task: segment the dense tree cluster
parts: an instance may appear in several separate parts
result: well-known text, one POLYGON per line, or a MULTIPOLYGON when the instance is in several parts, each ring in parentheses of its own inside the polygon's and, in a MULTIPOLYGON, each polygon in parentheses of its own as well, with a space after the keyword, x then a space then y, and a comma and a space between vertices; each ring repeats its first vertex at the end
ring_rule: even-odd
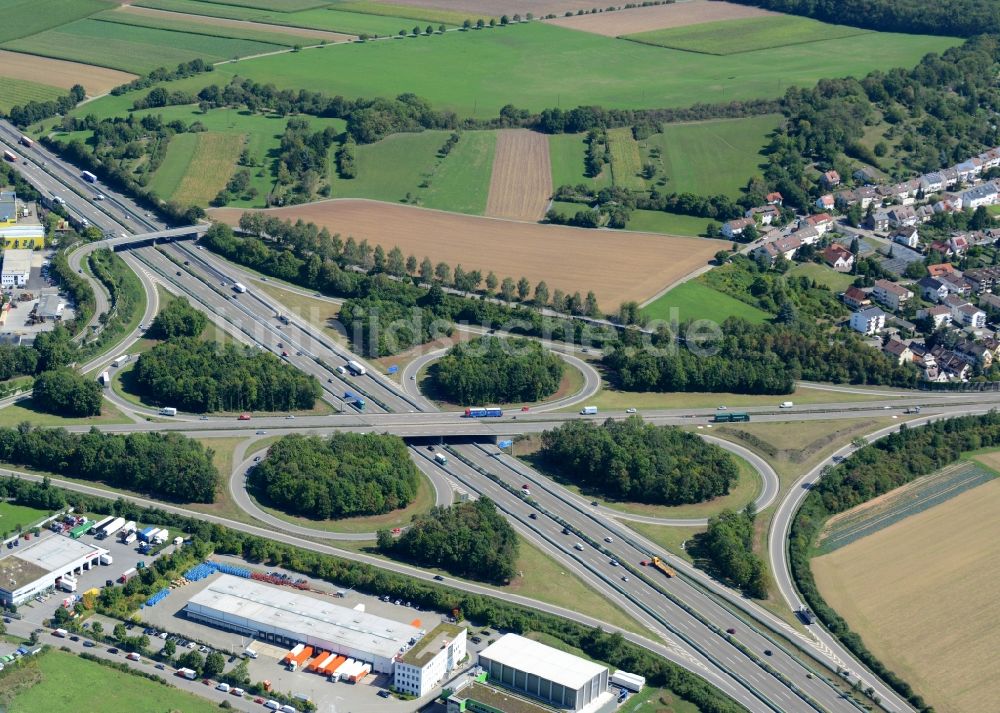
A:
POLYGON ((320 386, 316 379, 293 368, 269 352, 230 343, 222 345, 193 338, 179 338, 158 345, 141 355, 133 371, 135 385, 142 394, 156 404, 197 412, 262 410, 267 411, 307 410, 312 408, 320 393, 320 386))
POLYGON ((37 370, 38 360, 38 353, 34 348, 22 346, 5 345, 0 345, 0 382, 17 376, 34 374, 37 370))
POLYGON ((618 500, 670 505, 701 502, 727 493, 738 476, 738 465, 731 455, 719 447, 676 427, 663 427, 644 423, 640 417, 632 416, 623 421, 608 420, 599 426, 587 421, 571 421, 543 434, 541 456, 549 468, 561 476, 586 488, 618 500))
POLYGON ((721 326, 721 339, 700 344, 696 352, 676 340, 672 334, 663 334, 654 339, 655 349, 620 344, 606 353, 604 363, 614 374, 619 387, 631 391, 698 391, 764 394, 788 394, 793 390, 795 380, 802 379, 836 383, 871 384, 914 387, 920 373, 910 365, 899 365, 882 353, 867 346, 858 335, 847 332, 830 333, 820 326, 806 323, 753 325, 737 318, 729 318, 721 326))
POLYGON ((25 127, 33 123, 58 115, 67 113, 85 98, 85 91, 83 86, 76 84, 70 89, 68 94, 59 97, 55 100, 43 101, 30 101, 23 105, 13 106, 7 114, 12 124, 21 127, 25 127))
POLYGON ((177 502, 213 502, 219 477, 212 460, 212 451, 196 441, 175 433, 136 433, 121 435, 104 433, 94 430, 84 434, 74 434, 61 429, 32 429, 28 423, 15 428, 0 429, 0 461, 29 467, 39 470, 99 482, 177 502))
POLYGON ((460 503, 447 507, 435 507, 427 514, 415 517, 410 527, 396 540, 388 531, 379 531, 379 548, 386 553, 423 566, 442 568, 458 576, 494 583, 505 583, 515 575, 519 544, 515 531, 489 498, 483 497, 473 501, 460 503))
POLYGON ((954 0, 945 4, 932 0, 732 0, 740 4, 757 6, 783 13, 802 15, 835 24, 849 25, 888 32, 970 37, 979 34, 1000 32, 1000 7, 990 0, 954 0))
POLYGON ((184 78, 202 73, 214 71, 215 66, 200 59, 196 59, 188 62, 178 64, 174 70, 169 70, 164 67, 158 68, 125 84, 113 88, 110 93, 116 96, 146 88, 156 83, 184 78))
POLYGON ((431 368, 431 376, 435 389, 450 401, 467 406, 482 404, 529 402, 538 401, 554 393, 559 387, 565 366, 561 357, 543 348, 537 341, 524 339, 504 339, 489 336, 457 344, 431 368))
POLYGON ((1000 102, 1000 89, 993 80, 1000 69, 1000 46, 995 36, 979 36, 940 55, 928 54, 915 68, 873 72, 861 80, 851 78, 822 80, 813 88, 789 88, 782 102, 788 120, 778 129, 766 151, 768 158, 764 182, 747 195, 759 201, 767 190, 780 190, 786 203, 807 211, 819 191, 811 165, 835 169, 848 177, 853 170, 847 156, 885 168, 893 177, 902 178, 962 162, 987 148, 1000 144, 1000 131, 995 120, 995 111, 1000 102), (879 124, 893 140, 893 155, 880 160, 862 144, 862 139, 879 124))
POLYGON ((335 157, 337 172, 340 178, 345 179, 352 179, 357 177, 357 168, 355 154, 356 142, 348 136, 342 143, 335 153, 335 157))
POLYGON ((308 120, 301 117, 293 117, 288 120, 285 131, 281 138, 277 160, 277 185, 271 197, 271 204, 301 203, 314 199, 318 193, 329 194, 329 186, 325 182, 328 169, 328 153, 340 132, 330 126, 312 133, 308 120))
POLYGON ((148 336, 152 338, 163 339, 168 339, 180 337, 194 337, 200 335, 204 330, 207 324, 207 318, 203 312, 191 306, 186 297, 174 297, 160 310, 149 329, 148 336))
POLYGON ((705 556, 715 571, 741 589, 750 596, 761 599, 768 597, 766 566, 762 559, 753 552, 755 514, 751 507, 739 512, 725 510, 718 515, 709 518, 707 531, 697 538, 697 557, 705 556))
POLYGON ((925 709, 925 703, 904 680, 887 668, 869 651, 860 636, 852 631, 846 621, 827 605, 817 587, 809 563, 815 542, 828 518, 955 462, 967 451, 1000 447, 1000 414, 993 411, 981 416, 968 416, 940 420, 913 429, 903 423, 898 431, 860 449, 826 472, 805 499, 792 524, 789 543, 790 566, 798 588, 814 612, 832 633, 878 675, 919 709, 925 709))
POLYGON ((102 396, 101 386, 93 379, 77 373, 71 369, 63 367, 39 374, 34 383, 33 403, 42 410, 62 416, 81 417, 100 415, 102 396))
POLYGON ((284 437, 270 448, 268 454, 253 470, 250 480, 252 486, 267 502, 286 512, 316 519, 336 519, 361 515, 381 514, 409 505, 417 492, 419 475, 404 443, 399 437, 385 434, 337 433, 327 439, 294 435, 284 437))

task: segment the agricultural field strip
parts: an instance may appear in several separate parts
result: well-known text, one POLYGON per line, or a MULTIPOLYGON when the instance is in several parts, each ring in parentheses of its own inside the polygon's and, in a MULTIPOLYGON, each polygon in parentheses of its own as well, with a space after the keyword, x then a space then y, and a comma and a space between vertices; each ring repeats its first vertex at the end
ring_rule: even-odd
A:
POLYGON ((691 0, 687 2, 658 6, 634 8, 618 12, 582 15, 545 20, 550 24, 609 37, 615 37, 652 30, 681 27, 726 20, 778 16, 774 12, 750 6, 703 0, 691 0))
POLYGON ((44 84, 0 75, 0 111, 9 111, 12 106, 25 104, 30 101, 41 102, 54 100, 65 93, 62 89, 44 84))
POLYGON ((0 25, 0 43, 31 36, 89 16, 112 7, 114 3, 109 0, 0 0, 0 16, 4 20, 0 25))
POLYGON ((198 138, 191 161, 173 194, 173 199, 184 204, 205 205, 223 188, 236 169, 236 164, 245 142, 245 135, 219 132, 203 132, 196 135, 198 138))
POLYGON ((996 477, 996 473, 975 463, 966 462, 949 467, 897 490, 884 500, 864 504, 832 519, 828 524, 827 531, 821 538, 819 543, 821 552, 831 552, 868 535, 886 528, 907 517, 931 508, 996 477))
POLYGON ((611 156, 611 167, 613 183, 617 186, 633 190, 645 190, 646 186, 642 178, 638 175, 642 167, 642 159, 638 144, 633 137, 631 128, 625 127, 608 130, 608 144, 611 156))
POLYGON ((538 221, 544 216, 553 189, 548 136, 525 130, 502 130, 498 132, 486 211, 486 215, 493 217, 505 217, 519 220, 538 221))
POLYGON ((104 94, 114 87, 129 82, 137 76, 129 73, 102 67, 21 53, 0 50, 0 76, 41 84, 67 90, 76 84, 83 85, 89 97, 104 94))
POLYGON ((685 27, 657 30, 621 36, 626 40, 682 51, 724 56, 777 48, 818 43, 871 33, 871 31, 849 26, 832 25, 805 18, 782 16, 719 21, 685 27))

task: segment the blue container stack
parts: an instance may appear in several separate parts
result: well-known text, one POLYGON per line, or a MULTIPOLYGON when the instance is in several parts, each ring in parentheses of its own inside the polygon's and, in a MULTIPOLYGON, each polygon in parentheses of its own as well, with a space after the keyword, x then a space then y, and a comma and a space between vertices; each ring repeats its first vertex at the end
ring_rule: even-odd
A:
POLYGON ((170 592, 169 588, 164 588, 152 596, 145 602, 145 606, 153 606, 167 596, 170 592))
POLYGON ((201 580, 208 577, 216 571, 214 566, 210 563, 202 563, 188 570, 184 575, 185 579, 193 582, 201 580))
POLYGON ((241 567, 225 563, 220 563, 210 562, 209 565, 213 567, 218 571, 227 574, 243 578, 251 578, 251 571, 245 567, 241 567))

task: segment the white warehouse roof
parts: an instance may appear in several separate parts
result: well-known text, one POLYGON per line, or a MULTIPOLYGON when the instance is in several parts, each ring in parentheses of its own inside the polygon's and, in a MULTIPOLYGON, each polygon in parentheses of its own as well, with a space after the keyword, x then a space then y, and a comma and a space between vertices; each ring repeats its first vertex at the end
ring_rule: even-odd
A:
MULTIPOLYGON (((71 569, 82 560, 95 558, 102 554, 107 554, 107 550, 59 535, 47 535, 33 542, 24 542, 7 557, 0 559, 0 571, 6 576, 17 577, 19 586, 52 572, 61 572, 71 569)), ((0 585, 6 586, 9 582, 3 581, 0 585)))
POLYGON ((603 666, 524 637, 514 634, 506 634, 479 654, 484 657, 512 668, 534 674, 544 679, 574 690, 580 688, 607 669, 603 666))
POLYGON ((317 598, 300 594, 295 591, 229 575, 223 575, 189 600, 189 604, 195 612, 199 608, 214 610, 229 620, 244 619, 272 628, 281 629, 342 646, 368 652, 391 660, 411 639, 419 636, 421 630, 413 626, 333 604, 317 598))
POLYGON ((30 273, 33 251, 25 249, 8 249, 3 252, 2 267, 2 271, 9 274, 25 274, 30 273))

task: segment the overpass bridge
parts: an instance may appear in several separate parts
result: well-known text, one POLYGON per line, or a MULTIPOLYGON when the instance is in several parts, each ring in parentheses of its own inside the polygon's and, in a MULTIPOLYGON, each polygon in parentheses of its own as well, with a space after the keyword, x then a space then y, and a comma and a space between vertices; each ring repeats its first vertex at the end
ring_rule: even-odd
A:
POLYGON ((103 243, 103 247, 108 247, 118 252, 135 248, 152 246, 157 243, 172 242, 178 240, 188 240, 200 238, 211 226, 207 224, 197 224, 178 228, 173 228, 121 237, 107 238, 103 243))

